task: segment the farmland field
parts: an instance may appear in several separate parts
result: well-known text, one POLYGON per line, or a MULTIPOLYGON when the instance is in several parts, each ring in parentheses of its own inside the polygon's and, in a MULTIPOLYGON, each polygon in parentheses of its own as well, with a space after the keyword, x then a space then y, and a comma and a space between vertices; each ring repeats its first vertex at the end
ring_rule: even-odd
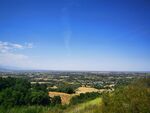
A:
POLYGON ((74 96, 78 95, 82 93, 93 92, 97 92, 100 90, 90 87, 79 87, 75 92, 74 94, 69 94, 61 92, 49 92, 49 95, 50 97, 59 96, 61 97, 62 104, 64 105, 65 104, 69 104, 70 103, 70 99, 74 96))
POLYGON ((100 90, 90 87, 80 87, 76 90, 76 94, 84 93, 91 92, 98 92, 100 90))
MULTIPOLYGON (((85 84, 81 84, 80 86, 75 84, 68 84, 67 79, 63 81, 67 81, 66 82, 64 86, 64 82, 57 84, 55 82, 51 81, 55 85, 47 84, 41 84, 37 83, 33 84, 30 83, 32 79, 33 78, 28 78, 24 79, 23 77, 21 78, 9 77, 5 78, 1 77, 0 80, 1 85, 0 98, 1 105, 0 108, 0 113, 113 113, 110 111, 114 110, 115 113, 116 109, 120 112, 116 112, 118 113, 122 113, 122 111, 126 110, 126 112, 124 113, 131 113, 127 111, 140 110, 141 112, 139 113, 150 113, 148 112, 143 112, 146 111, 150 111, 149 106, 150 104, 148 100, 149 100, 149 80, 148 78, 144 79, 144 77, 139 79, 135 78, 133 79, 124 77, 124 76, 119 78, 115 76, 112 76, 113 79, 111 80, 106 76, 102 78, 105 79, 110 82, 109 83, 109 84, 104 81, 102 89, 97 89, 92 87, 95 80, 91 81, 91 86, 86 86, 85 88, 85 84), (73 93, 69 94, 70 93, 63 93, 65 92, 67 88, 73 88, 73 93), (115 89, 110 91, 110 90, 108 86, 115 83, 116 87, 112 87, 115 89), (51 90, 53 91, 47 89, 50 87, 55 87, 51 90), (66 89, 59 92, 58 88, 61 89, 66 89), (123 104, 117 104, 119 103, 117 102, 121 103, 123 104), (127 108, 124 108, 124 104, 125 106, 127 108), (113 83, 112 82, 114 79, 113 83)), ((76 78, 80 76, 72 76, 76 78)), ((85 79, 86 78, 82 78, 82 80, 80 79, 81 81, 85 79)), ((100 84, 102 83, 100 82, 95 82, 100 84)), ((59 78, 57 75, 57 79, 59 78)), ((98 85, 94 86, 98 87, 98 85)))
POLYGON ((61 97, 62 104, 64 105, 65 104, 69 104, 70 100, 73 95, 71 94, 64 93, 60 92, 49 92, 49 95, 50 97, 59 96, 61 97))

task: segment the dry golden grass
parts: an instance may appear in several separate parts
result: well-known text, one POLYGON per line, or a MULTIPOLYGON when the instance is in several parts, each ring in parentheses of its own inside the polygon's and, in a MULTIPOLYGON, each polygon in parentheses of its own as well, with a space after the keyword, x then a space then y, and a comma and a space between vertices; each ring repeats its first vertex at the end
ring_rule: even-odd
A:
POLYGON ((62 104, 69 104, 70 100, 73 95, 65 93, 59 92, 49 92, 49 95, 50 97, 59 96, 61 97, 62 104))
POLYGON ((100 90, 90 87, 80 87, 76 90, 76 94, 84 93, 91 92, 98 92, 100 90))
POLYGON ((81 93, 94 92, 98 92, 99 90, 94 88, 88 87, 80 87, 76 90, 75 94, 69 94, 61 92, 49 92, 49 95, 50 97, 59 96, 61 97, 62 104, 64 105, 65 104, 69 104, 70 100, 73 96, 78 95, 81 93))

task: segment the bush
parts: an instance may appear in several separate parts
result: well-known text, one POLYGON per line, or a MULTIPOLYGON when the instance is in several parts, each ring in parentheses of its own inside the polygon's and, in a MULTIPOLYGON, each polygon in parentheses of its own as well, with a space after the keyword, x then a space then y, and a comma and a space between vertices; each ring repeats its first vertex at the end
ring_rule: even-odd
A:
POLYGON ((144 79, 135 82, 125 87, 124 87, 117 89, 116 90, 112 95, 108 94, 108 93, 103 95, 103 113, 150 113, 150 86, 149 88, 150 79, 148 80, 144 80, 144 79))
POLYGON ((55 96, 51 99, 52 105, 60 105, 61 103, 61 97, 59 96, 55 96))

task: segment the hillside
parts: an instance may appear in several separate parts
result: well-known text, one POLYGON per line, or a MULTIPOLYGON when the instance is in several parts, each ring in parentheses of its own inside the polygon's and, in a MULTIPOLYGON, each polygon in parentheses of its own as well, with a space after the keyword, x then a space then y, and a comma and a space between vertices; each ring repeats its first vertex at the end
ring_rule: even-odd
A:
MULTIPOLYGON (((150 111, 150 107, 149 109, 150 103, 150 79, 137 79, 128 85, 119 87, 113 92, 107 92, 102 94, 101 97, 95 99, 89 100, 88 99, 92 97, 88 97, 86 97, 91 95, 84 94, 78 95, 78 98, 76 99, 82 99, 85 101, 75 101, 79 103, 77 103, 73 104, 72 102, 68 105, 64 105, 56 104, 55 106, 47 105, 46 106, 40 105, 32 105, 28 106, 28 105, 21 106, 17 106, 11 107, 7 106, 8 109, 7 110, 5 106, 0 105, 0 113, 149 113, 150 111), (85 99, 87 98, 87 102, 85 99)), ((8 103, 8 99, 6 98, 2 98, 3 94, 4 95, 4 91, 3 93, 1 91, 0 96, 0 100, 1 104, 4 100, 7 100, 7 105, 8 103)), ((9 103, 10 105, 10 100, 9 103)))
POLYGON ((99 112, 100 113, 101 112, 102 98, 96 98, 96 99, 83 103, 73 106, 72 107, 67 109, 64 113, 98 113, 99 112))

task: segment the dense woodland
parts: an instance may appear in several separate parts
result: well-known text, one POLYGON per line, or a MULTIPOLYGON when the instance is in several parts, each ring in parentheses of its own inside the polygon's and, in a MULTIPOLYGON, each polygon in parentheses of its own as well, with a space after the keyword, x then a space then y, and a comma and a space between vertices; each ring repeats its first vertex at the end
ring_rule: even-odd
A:
POLYGON ((29 81, 27 79, 15 78, 7 77, 9 78, 0 78, 0 106, 5 107, 5 108, 10 107, 26 105, 44 105, 42 106, 50 105, 61 104, 61 100, 60 97, 58 97, 50 98, 48 94, 47 87, 46 85, 41 85, 37 83, 38 84, 31 85, 29 81))

